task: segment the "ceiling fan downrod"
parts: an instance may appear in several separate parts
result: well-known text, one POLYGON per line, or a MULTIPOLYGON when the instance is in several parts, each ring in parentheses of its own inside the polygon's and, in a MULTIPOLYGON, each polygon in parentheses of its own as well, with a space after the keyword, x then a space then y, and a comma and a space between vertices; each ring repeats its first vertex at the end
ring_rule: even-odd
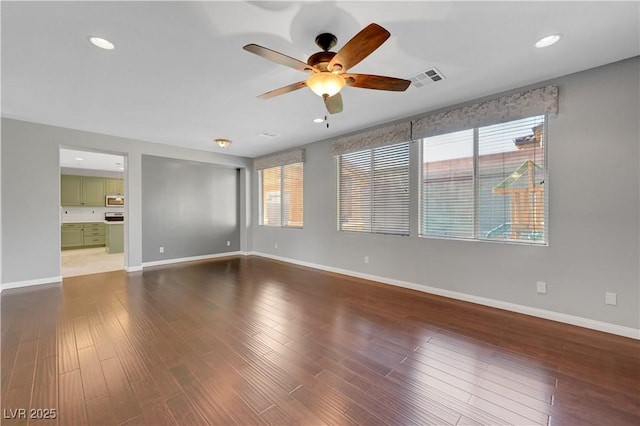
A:
POLYGON ((336 36, 330 33, 321 33, 315 38, 315 42, 324 52, 328 51, 332 48, 337 44, 337 40, 336 36))

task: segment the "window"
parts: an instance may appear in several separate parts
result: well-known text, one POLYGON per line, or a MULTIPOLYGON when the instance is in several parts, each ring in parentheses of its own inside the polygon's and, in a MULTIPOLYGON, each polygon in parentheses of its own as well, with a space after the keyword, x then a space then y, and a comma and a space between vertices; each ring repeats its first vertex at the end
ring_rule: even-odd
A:
POLYGON ((260 171, 261 197, 261 225, 285 227, 303 227, 303 163, 294 163, 286 165, 264 169, 260 171))
POLYGON ((422 142, 421 193, 421 221, 420 232, 422 236, 490 240, 547 244, 546 198, 548 190, 546 175, 545 116, 541 115, 519 120, 425 138, 422 142))
POLYGON ((402 143, 340 155, 338 159, 338 202, 339 208, 338 229, 344 231, 353 231, 388 234, 409 235, 409 142, 402 143))

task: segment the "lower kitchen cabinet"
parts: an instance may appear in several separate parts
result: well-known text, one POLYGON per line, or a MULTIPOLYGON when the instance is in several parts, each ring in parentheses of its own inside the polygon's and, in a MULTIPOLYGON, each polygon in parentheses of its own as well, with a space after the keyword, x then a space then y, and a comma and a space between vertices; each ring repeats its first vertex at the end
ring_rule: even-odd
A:
POLYGON ((61 231, 61 246, 63 249, 72 248, 79 248, 95 246, 105 246, 105 224, 98 222, 92 222, 90 223, 68 223, 62 224, 61 231))
POLYGON ((101 236, 85 236, 83 240, 84 244, 83 243, 84 246, 105 245, 105 236, 103 235, 101 236))
POLYGON ((108 254, 116 253, 120 253, 124 251, 124 225, 121 223, 106 224, 106 250, 108 254))
POLYGON ((61 248, 75 248, 84 246, 83 228, 77 229, 65 229, 63 225, 61 232, 61 248))

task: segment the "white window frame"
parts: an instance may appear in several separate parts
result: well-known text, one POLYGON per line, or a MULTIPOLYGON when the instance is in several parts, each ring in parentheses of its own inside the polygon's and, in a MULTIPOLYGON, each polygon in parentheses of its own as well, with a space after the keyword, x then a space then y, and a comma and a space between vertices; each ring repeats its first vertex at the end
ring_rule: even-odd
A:
POLYGON ((336 157, 337 181, 337 185, 336 189, 337 193, 337 214, 336 218, 337 224, 337 230, 341 232, 348 232, 383 235, 406 236, 410 236, 411 228, 411 194, 410 190, 411 184, 411 140, 380 146, 342 154, 336 157), (373 184, 374 182, 374 152, 379 149, 387 148, 396 145, 405 145, 407 150, 407 184, 406 188, 407 198, 407 225, 406 232, 387 232, 374 229, 374 219, 376 211, 375 209, 373 184), (343 155, 358 153, 368 151, 371 153, 370 165, 371 179, 369 183, 371 185, 370 190, 370 210, 369 225, 368 229, 343 229, 343 225, 341 215, 342 212, 341 207, 341 162, 343 155))
POLYGON ((299 162, 266 168, 258 171, 259 197, 258 203, 259 225, 262 226, 298 229, 302 229, 304 226, 304 162, 299 162), (285 206, 283 202, 285 197, 284 184, 284 168, 293 164, 299 164, 302 169, 302 183, 303 213, 302 226, 293 226, 284 224, 285 213, 284 208, 285 206), (264 202, 263 171, 275 168, 280 168, 280 224, 264 224, 264 211, 265 207, 264 202))
MULTIPOLYGON (((486 126, 478 126, 473 128, 473 191, 474 197, 473 202, 474 206, 473 221, 473 237, 454 237, 438 235, 428 235, 423 233, 424 229, 424 202, 423 198, 424 171, 423 154, 424 140, 429 138, 422 138, 417 140, 419 143, 419 162, 418 204, 419 212, 418 235, 420 238, 453 240, 464 241, 476 241, 509 244, 518 244, 538 246, 549 246, 549 189, 548 144, 548 132, 549 114, 538 114, 530 117, 544 116, 543 138, 544 142, 543 156, 544 160, 544 180, 545 184, 544 199, 544 238, 542 242, 538 242, 522 240, 494 239, 479 235, 478 228, 479 219, 478 210, 478 201, 479 197, 478 192, 479 184, 478 180, 479 136, 479 128, 486 126)), ((455 131, 447 132, 448 133, 455 133, 455 131)), ((516 119, 509 121, 518 121, 516 119)))

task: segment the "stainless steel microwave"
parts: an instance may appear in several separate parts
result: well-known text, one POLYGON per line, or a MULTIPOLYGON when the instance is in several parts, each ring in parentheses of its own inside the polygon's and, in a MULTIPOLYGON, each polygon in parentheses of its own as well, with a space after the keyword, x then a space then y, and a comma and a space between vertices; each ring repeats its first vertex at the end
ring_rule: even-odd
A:
POLYGON ((106 197, 105 206, 108 207, 124 207, 124 196, 120 195, 107 195, 106 197))

